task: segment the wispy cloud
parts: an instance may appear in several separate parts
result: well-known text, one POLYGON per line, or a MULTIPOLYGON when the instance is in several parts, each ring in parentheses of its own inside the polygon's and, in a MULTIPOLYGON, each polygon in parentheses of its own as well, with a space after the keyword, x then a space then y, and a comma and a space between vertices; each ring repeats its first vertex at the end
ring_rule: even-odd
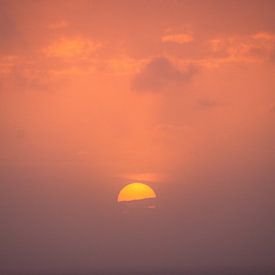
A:
POLYGON ((194 40, 193 36, 189 34, 167 34, 161 37, 161 39, 162 42, 170 42, 179 44, 183 44, 188 43, 194 40))
POLYGON ((84 58, 89 56, 101 47, 101 43, 92 41, 92 40, 86 38, 76 37, 71 38, 66 37, 68 38, 63 38, 59 39, 48 46, 42 50, 44 54, 48 57, 51 57, 63 59, 67 59, 84 58))
POLYGON ((260 32, 250 35, 238 35, 226 37, 217 37, 209 40, 208 43, 210 49, 213 53, 219 57, 230 59, 231 61, 246 60, 250 59, 256 62, 263 60, 271 60, 275 50, 275 34, 269 33, 260 32))

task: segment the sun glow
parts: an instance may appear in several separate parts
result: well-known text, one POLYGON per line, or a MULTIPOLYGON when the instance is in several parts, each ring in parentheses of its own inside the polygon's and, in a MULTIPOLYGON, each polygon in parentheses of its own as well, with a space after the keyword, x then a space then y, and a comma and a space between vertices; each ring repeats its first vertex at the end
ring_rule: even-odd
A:
POLYGON ((122 188, 120 192, 119 193, 117 200, 118 202, 129 201, 140 200, 152 198, 156 198, 156 194, 152 188, 145 184, 141 183, 131 183, 122 188))

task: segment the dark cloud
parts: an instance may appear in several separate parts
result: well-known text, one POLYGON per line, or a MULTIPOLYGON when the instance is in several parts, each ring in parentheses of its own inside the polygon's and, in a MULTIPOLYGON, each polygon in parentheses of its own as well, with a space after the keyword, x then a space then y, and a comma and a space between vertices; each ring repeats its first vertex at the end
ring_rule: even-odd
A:
POLYGON ((133 80, 132 85, 133 89, 137 91, 149 91, 156 92, 172 90, 177 89, 184 83, 189 81, 197 71, 196 67, 189 65, 185 71, 181 71, 178 67, 166 58, 156 58, 149 62, 145 67, 139 74, 137 74, 133 80))
POLYGON ((271 52, 269 57, 271 62, 274 63, 275 63, 275 46, 274 48, 271 52))
POLYGON ((23 91, 49 91, 53 90, 58 86, 60 82, 57 78, 52 75, 50 69, 52 68, 46 62, 40 61, 34 58, 35 59, 20 59, 13 61, 9 64, 11 68, 5 72, 1 73, 0 71, 0 91, 10 90, 23 91))
POLYGON ((19 41, 22 48, 22 39, 21 35, 11 14, 12 13, 12 9, 11 8, 8 4, 8 2, 4 2, 4 4, 1 3, 0 20, 0 35, 1 39, 0 50, 1 53, 10 53, 14 51, 17 47, 19 41))
POLYGON ((275 63, 275 46, 271 45, 271 47, 270 48, 266 47, 251 47, 251 48, 248 53, 251 55, 263 60, 265 60, 273 63, 274 61, 275 63))
POLYGON ((35 68, 28 71, 29 70, 23 70, 19 71, 20 67, 19 68, 15 68, 13 74, 11 75, 11 79, 16 87, 20 87, 23 90, 42 90, 44 91, 49 89, 50 87, 50 77, 47 71, 42 69, 35 68))
POLYGON ((218 103, 216 101, 209 99, 199 99, 197 102, 200 108, 207 109, 217 107, 218 103))

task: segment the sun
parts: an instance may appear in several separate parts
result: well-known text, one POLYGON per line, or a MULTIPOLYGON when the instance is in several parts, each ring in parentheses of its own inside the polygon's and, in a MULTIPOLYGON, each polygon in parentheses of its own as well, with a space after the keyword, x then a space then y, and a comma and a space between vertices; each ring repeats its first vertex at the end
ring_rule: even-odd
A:
POLYGON ((145 184, 141 183, 131 183, 122 188, 120 192, 119 193, 117 200, 119 202, 123 202, 140 200, 154 198, 156 198, 156 194, 153 189, 149 186, 145 184))

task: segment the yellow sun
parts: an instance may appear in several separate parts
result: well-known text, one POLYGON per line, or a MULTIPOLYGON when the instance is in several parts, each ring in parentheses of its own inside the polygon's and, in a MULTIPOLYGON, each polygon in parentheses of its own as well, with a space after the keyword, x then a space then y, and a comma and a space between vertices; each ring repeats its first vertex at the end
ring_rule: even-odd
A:
POLYGON ((131 183, 122 188, 120 192, 119 193, 117 200, 119 202, 127 201, 140 200, 152 198, 156 198, 156 194, 152 188, 145 184, 141 183, 131 183))

